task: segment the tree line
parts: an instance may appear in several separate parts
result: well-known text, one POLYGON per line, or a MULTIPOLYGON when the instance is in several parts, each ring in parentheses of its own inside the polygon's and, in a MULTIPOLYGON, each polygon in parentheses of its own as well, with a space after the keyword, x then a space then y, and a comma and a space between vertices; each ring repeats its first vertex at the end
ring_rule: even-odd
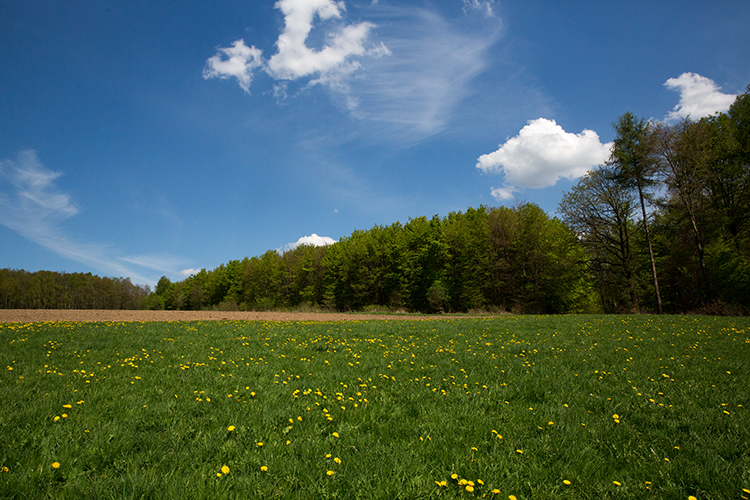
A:
POLYGON ((303 246, 282 254, 272 250, 261 256, 232 262, 174 284, 164 277, 143 304, 148 308, 195 309, 211 307, 258 309, 313 307, 340 310, 359 310, 373 306, 427 312, 486 310, 503 310, 519 312, 662 312, 747 313, 750 309, 750 86, 726 112, 695 121, 687 119, 675 124, 652 122, 625 112, 614 124, 615 137, 609 160, 583 176, 563 198, 558 208, 559 217, 551 218, 533 203, 520 203, 513 207, 489 208, 485 206, 430 219, 421 217, 400 223, 357 231, 328 247, 303 246))
POLYGON ((0 269, 0 308, 11 309, 138 309, 150 292, 149 286, 132 284, 129 278, 117 278, 101 277, 87 273, 63 273, 48 271, 29 272, 22 270, 0 269))
POLYGON ((86 307, 194 310, 218 308, 227 310, 316 309, 351 311, 375 308, 426 312, 507 311, 523 313, 628 312, 743 314, 750 312, 750 86, 727 111, 696 121, 687 119, 675 124, 652 122, 625 112, 614 124, 615 137, 609 159, 579 179, 559 204, 556 217, 551 217, 534 203, 519 203, 512 207, 481 207, 430 218, 423 217, 358 231, 324 248, 306 245, 281 253, 272 249, 260 256, 231 261, 176 282, 162 276, 153 292, 132 285, 129 280, 4 270, 0 275, 1 307, 86 307))

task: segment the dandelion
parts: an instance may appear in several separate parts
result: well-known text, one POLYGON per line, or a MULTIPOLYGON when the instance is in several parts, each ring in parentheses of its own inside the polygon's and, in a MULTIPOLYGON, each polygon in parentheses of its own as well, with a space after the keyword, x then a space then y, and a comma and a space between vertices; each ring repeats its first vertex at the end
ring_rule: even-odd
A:
POLYGON ((72 405, 70 404, 66 404, 62 406, 67 409, 71 409, 72 407, 72 405))
POLYGON ((221 469, 222 473, 226 475, 227 474, 229 473, 229 467, 225 465, 221 467, 221 469))
POLYGON ((698 499, 694 496, 690 496, 689 495, 688 500, 696 500, 698 499))
POLYGON ((268 471, 268 467, 264 465, 265 466, 261 466, 260 469, 262 472, 266 472, 268 471))
POLYGON ((55 416, 54 419, 54 421, 58 421, 60 418, 59 416, 55 416))
POLYGON ((519 454, 523 454, 523 450, 518 449, 515 451, 519 454))
POLYGON ((226 429, 230 432, 234 431, 235 430, 235 426, 231 425, 226 429))
POLYGON ((4 472, 9 472, 9 468, 7 466, 3 466, 0 470, 0 471, 6 473, 4 472))
POLYGON ((60 467, 60 463, 58 462, 53 462, 51 465, 53 469, 59 469, 60 467))
POLYGON ((217 472, 216 475, 219 479, 220 478, 222 477, 222 473, 221 472, 217 472))
POLYGON ((498 489, 494 489, 490 492, 493 494, 499 494, 502 492, 498 489))
POLYGON ((62 418, 67 418, 68 415, 64 413, 62 414, 62 418))
POLYGON ((470 485, 467 485, 466 488, 465 488, 467 492, 471 492, 470 493, 474 491, 474 487, 470 485))
POLYGON ((338 438, 340 437, 338 433, 337 432, 333 432, 332 435, 333 437, 338 438))
POLYGON ((451 479, 453 480, 457 480, 458 479, 458 475, 454 473, 454 474, 451 475, 451 479))
POLYGON ((265 444, 262 442, 258 442, 257 445, 259 447, 261 447, 265 444))
POLYGON ((621 483, 617 481, 613 481, 613 485, 614 484, 617 486, 621 486, 621 483))
POLYGON ((335 459, 334 457, 334 462, 338 464, 341 464, 341 459, 337 457, 335 459))
POLYGON ((563 480, 563 483, 566 485, 570 485, 571 483, 571 481, 570 481, 566 479, 567 480, 563 480))
POLYGON ((331 470, 328 470, 326 473, 326 475, 330 477, 335 475, 335 472, 331 470))
POLYGON ((517 500, 515 496, 516 495, 509 495, 509 500, 517 500))

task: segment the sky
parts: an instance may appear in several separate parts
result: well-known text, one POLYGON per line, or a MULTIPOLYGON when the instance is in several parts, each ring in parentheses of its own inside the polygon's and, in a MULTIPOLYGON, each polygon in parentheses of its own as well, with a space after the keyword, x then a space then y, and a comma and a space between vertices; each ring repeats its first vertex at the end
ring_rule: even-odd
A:
POLYGON ((750 1, 628 0, 629 2, 512 0, 239 0, 206 2, 201 0, 5 0, 0 3, 0 268, 94 273, 153 286, 162 275, 178 281, 195 272, 276 249, 282 253, 300 244, 328 245, 358 230, 479 207, 534 202, 553 216, 562 197, 586 171, 607 160, 615 121, 624 113, 666 122, 725 111, 750 82, 750 1))

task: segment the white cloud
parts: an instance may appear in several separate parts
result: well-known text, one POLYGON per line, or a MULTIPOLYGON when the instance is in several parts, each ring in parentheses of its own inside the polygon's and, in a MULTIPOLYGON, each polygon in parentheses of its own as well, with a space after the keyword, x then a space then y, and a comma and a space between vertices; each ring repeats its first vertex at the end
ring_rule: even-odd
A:
POLYGON ((288 251, 293 250, 302 245, 323 246, 327 246, 336 243, 336 240, 329 237, 323 236, 319 236, 314 233, 309 236, 304 236, 298 239, 296 242, 287 244, 283 248, 284 252, 288 251))
POLYGON ((226 79, 232 77, 236 78, 240 86, 244 91, 249 93, 249 88, 253 78, 253 72, 258 68, 263 67, 262 56, 262 51, 254 46, 249 47, 245 44, 243 38, 235 41, 231 47, 223 48, 218 48, 217 54, 208 59, 203 71, 203 79, 215 78, 226 79))
POLYGON ((514 186, 507 184, 500 188, 491 187, 491 194, 495 199, 499 201, 511 199, 515 199, 515 193, 520 190, 514 186))
POLYGON ((506 187, 496 190, 499 196, 511 195, 513 187, 541 188, 553 185, 561 178, 573 179, 581 176, 593 167, 606 161, 610 153, 611 143, 602 144, 597 133, 587 129, 579 134, 568 133, 553 120, 540 118, 529 122, 521 130, 518 135, 509 139, 496 151, 479 157, 476 167, 485 173, 505 173, 506 187))
POLYGON ((63 230, 61 224, 66 219, 79 213, 79 209, 73 204, 69 196, 58 189, 54 182, 63 174, 48 169, 40 163, 34 150, 26 150, 19 153, 16 161, 0 159, 0 223, 32 242, 63 257, 82 263, 114 276, 131 278, 132 282, 154 285, 154 280, 141 274, 125 263, 169 273, 174 269, 180 259, 167 256, 122 256, 110 245, 82 242, 68 236, 63 230))
POLYGON ((183 277, 189 277, 189 276, 198 274, 200 271, 200 269, 188 268, 189 269, 184 269, 179 272, 179 275, 183 277))
MULTIPOLYGON (((265 62, 262 57, 262 51, 254 46, 248 47, 242 39, 235 41, 232 47, 218 49, 218 53, 207 60, 203 73, 204 78, 236 78, 243 89, 248 93, 255 69, 262 68, 276 81, 292 81, 309 77, 308 85, 325 84, 336 90, 345 92, 347 88, 343 79, 362 67, 356 58, 366 56, 379 57, 390 53, 382 43, 372 46, 368 43, 371 31, 376 25, 367 21, 355 24, 345 24, 341 19, 346 8, 343 1, 323 0, 279 0, 274 6, 283 12, 285 25, 276 42, 277 52, 265 62), (326 26, 325 42, 319 50, 307 45, 316 19, 326 26)), ((286 95, 286 85, 275 86, 274 94, 278 97, 286 95)))
POLYGON ((374 24, 367 22, 344 26, 328 32, 326 36, 326 43, 319 51, 306 46, 316 16, 322 21, 341 18, 341 14, 345 7, 344 3, 330 0, 280 0, 275 4, 285 16, 285 26, 276 43, 277 53, 268 60, 268 71, 275 79, 292 80, 312 75, 322 75, 334 73, 350 73, 360 67, 359 63, 351 60, 351 56, 363 56, 366 52, 365 43, 374 24))
POLYGON ((738 95, 722 93, 714 81, 695 73, 687 72, 676 78, 669 78, 664 84, 668 89, 680 92, 680 101, 665 118, 666 121, 675 121, 689 116, 694 120, 720 112, 727 111, 738 95))

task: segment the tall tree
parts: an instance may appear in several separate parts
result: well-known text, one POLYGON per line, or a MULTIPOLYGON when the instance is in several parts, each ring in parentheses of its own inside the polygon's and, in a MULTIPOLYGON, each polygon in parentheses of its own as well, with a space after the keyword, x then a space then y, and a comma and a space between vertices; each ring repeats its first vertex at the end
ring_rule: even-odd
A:
POLYGON ((580 241, 589 252, 589 268, 596 282, 603 308, 607 311, 617 312, 624 309, 633 312, 638 310, 637 274, 632 241, 633 219, 636 201, 631 191, 623 188, 622 184, 616 180, 606 166, 591 171, 579 179, 578 183, 564 196, 558 208, 564 221, 577 235, 580 241))
POLYGON ((615 178, 626 187, 637 191, 642 214, 642 222, 647 242, 657 302, 658 313, 662 314, 663 310, 655 260, 649 229, 645 204, 646 190, 656 183, 655 174, 657 163, 654 157, 653 137, 651 124, 642 118, 638 119, 630 112, 621 115, 614 125, 616 135, 608 164, 612 167, 615 178))

